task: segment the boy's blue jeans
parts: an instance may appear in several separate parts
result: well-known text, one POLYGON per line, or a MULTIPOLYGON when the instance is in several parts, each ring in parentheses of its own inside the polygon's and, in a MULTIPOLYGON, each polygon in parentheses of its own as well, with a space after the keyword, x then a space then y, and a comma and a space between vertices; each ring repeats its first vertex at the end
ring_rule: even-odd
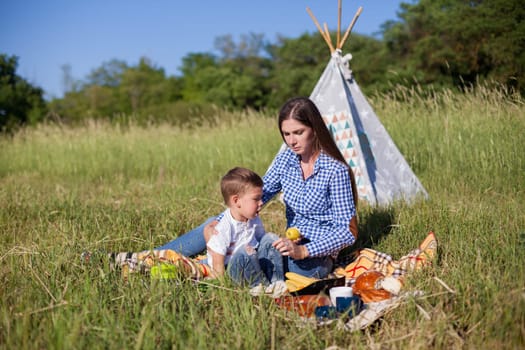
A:
POLYGON ((271 245, 279 237, 273 233, 266 233, 262 238, 257 249, 249 252, 244 248, 238 250, 231 258, 228 264, 227 270, 230 277, 238 284, 243 285, 247 284, 251 287, 261 284, 266 286, 273 282, 280 280, 284 280, 283 256, 271 245))

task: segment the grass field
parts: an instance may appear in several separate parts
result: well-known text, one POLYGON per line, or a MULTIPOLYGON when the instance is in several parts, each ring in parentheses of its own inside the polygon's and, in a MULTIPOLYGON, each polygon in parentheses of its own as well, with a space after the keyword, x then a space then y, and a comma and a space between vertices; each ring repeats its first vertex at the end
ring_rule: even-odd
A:
MULTIPOLYGON (((296 316, 281 312, 270 299, 252 299, 246 291, 227 284, 219 286, 153 281, 141 275, 126 282, 103 266, 85 266, 79 262, 82 250, 124 251, 152 248, 195 226, 223 209, 217 182, 226 170, 237 165, 249 167, 263 175, 281 143, 274 115, 253 113, 222 113, 217 123, 185 130, 165 125, 142 128, 132 125, 116 126, 103 123, 88 123, 83 127, 43 126, 0 139, 0 349, 150 349, 165 348, 188 349, 344 349, 348 348, 437 349, 524 349, 525 343, 525 104, 519 97, 505 97, 500 91, 481 88, 463 95, 444 92, 428 98, 407 90, 403 102, 384 96, 371 101, 386 128, 429 193, 431 199, 409 206, 402 203, 380 209, 360 205, 360 238, 355 247, 370 247, 398 258, 415 248, 429 231, 434 231, 439 242, 438 258, 433 266, 410 276, 405 290, 423 290, 424 298, 411 299, 362 332, 345 332, 333 326, 318 327, 303 324, 296 316), (450 292, 435 277, 445 282, 450 292)), ((269 231, 284 231, 284 212, 281 203, 271 202, 261 214, 269 231)))

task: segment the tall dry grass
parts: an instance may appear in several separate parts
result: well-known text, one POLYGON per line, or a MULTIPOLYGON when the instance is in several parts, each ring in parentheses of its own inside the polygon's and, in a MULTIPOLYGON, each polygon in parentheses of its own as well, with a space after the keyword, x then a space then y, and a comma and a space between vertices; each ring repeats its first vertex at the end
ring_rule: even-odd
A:
MULTIPOLYGON (((223 209, 217 184, 224 171, 236 165, 247 166, 263 174, 281 144, 274 117, 257 113, 224 113, 217 123, 185 129, 162 125, 145 128, 129 124, 114 126, 100 122, 77 128, 49 125, 23 131, 9 138, 0 139, 0 263, 0 348, 208 348, 304 349, 345 348, 523 348, 525 344, 525 176, 524 149, 525 107, 522 99, 491 88, 478 88, 461 95, 446 91, 427 96, 416 90, 399 90, 395 99, 389 94, 372 99, 376 112, 429 193, 430 199, 410 206, 399 202, 388 208, 360 207, 360 237, 356 247, 371 247, 398 258, 417 246, 431 229, 439 240, 438 259, 432 267, 414 274, 407 281, 406 290, 425 292, 423 297, 409 300, 365 331, 350 333, 333 326, 315 327, 279 310, 270 299, 252 299, 245 290, 226 284, 221 287, 188 283, 160 283, 138 276, 125 283, 105 266, 84 266, 78 258, 82 250, 137 250, 156 246, 193 227, 223 209)), ((284 229, 283 205, 273 201, 262 215, 268 229, 277 233, 284 229)))

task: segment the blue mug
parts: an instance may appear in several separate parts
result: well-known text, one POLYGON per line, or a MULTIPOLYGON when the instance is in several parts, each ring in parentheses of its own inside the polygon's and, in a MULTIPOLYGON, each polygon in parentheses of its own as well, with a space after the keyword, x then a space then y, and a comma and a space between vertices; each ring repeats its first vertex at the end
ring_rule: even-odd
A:
POLYGON ((354 295, 350 297, 336 297, 336 312, 340 314, 346 314, 350 317, 353 317, 360 313, 363 308, 363 302, 359 296, 354 295))
POLYGON ((334 319, 338 317, 336 310, 336 307, 332 306, 317 306, 315 310, 315 315, 317 319, 334 319))

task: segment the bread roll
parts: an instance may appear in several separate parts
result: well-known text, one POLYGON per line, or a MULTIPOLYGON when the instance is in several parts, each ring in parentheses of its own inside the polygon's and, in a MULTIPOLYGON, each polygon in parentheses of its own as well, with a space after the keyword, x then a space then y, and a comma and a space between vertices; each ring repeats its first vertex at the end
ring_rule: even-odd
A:
POLYGON ((367 271, 362 274, 357 278, 353 287, 353 293, 360 296, 364 303, 381 301, 387 299, 391 298, 391 293, 387 291, 382 288, 381 284, 384 278, 383 274, 377 271, 367 271))

